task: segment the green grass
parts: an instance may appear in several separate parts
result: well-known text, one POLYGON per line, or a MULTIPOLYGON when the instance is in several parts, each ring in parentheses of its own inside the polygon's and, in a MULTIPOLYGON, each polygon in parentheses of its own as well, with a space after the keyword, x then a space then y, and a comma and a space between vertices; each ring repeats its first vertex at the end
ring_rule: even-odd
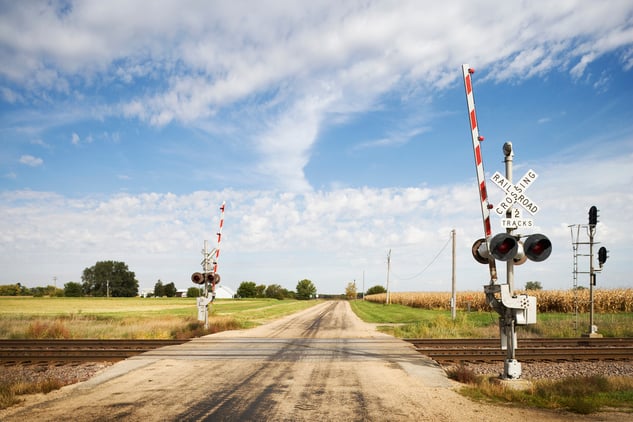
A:
POLYGON ((508 388, 501 384, 498 378, 490 378, 468 374, 468 370, 461 367, 449 372, 449 376, 461 382, 465 382, 467 386, 461 388, 460 392, 473 400, 505 405, 510 404, 526 407, 560 410, 581 414, 589 414, 607 410, 613 410, 625 413, 633 413, 633 378, 627 377, 606 377, 602 375, 570 377, 558 380, 537 380, 528 388, 523 390, 508 388))
MULTIPOLYGON (((633 377, 572 377, 561 380, 544 380, 534 381, 531 388, 523 391, 506 387, 496 378, 479 376, 466 367, 460 366, 447 372, 450 377, 466 385, 459 392, 474 400, 506 405, 566 410, 574 413, 585 414, 612 409, 626 413, 633 413, 633 377)), ((358 300, 351 302, 352 308, 360 318, 367 322, 380 324, 379 329, 401 338, 498 338, 498 315, 494 312, 458 312, 454 321, 449 311, 426 310, 393 304, 387 305, 358 300)), ((586 330, 584 322, 585 316, 579 317, 577 325, 575 315, 556 313, 538 314, 538 324, 517 327, 518 338, 533 337, 578 337, 586 330)), ((614 314, 597 314, 595 320, 600 323, 599 330, 604 336, 633 337, 633 314, 614 314)))
POLYGON ((212 304, 209 319, 209 327, 206 331, 197 320, 196 298, 100 298, 0 297, 0 338, 10 339, 27 338, 88 338, 111 339, 122 338, 155 339, 188 338, 230 329, 248 328, 297 311, 315 305, 318 301, 308 301, 264 299, 217 300, 212 304))
POLYGON ((429 310, 409 307, 403 305, 391 304, 387 305, 358 300, 351 302, 351 307, 358 316, 366 322, 379 324, 378 329, 382 331, 400 338, 466 338, 470 337, 489 338, 497 334, 498 329, 496 314, 491 312, 462 312, 458 313, 455 320, 452 319, 450 311, 429 310))
MULTIPOLYGON (((321 302, 269 299, 216 300, 212 305, 208 330, 197 319, 196 298, 66 298, 0 297, 0 338, 188 338, 225 330, 251 327, 304 309, 321 302)), ((477 376, 464 367, 453 377, 467 384, 461 393, 475 400, 551 409, 563 409, 578 413, 589 413, 611 408, 633 414, 633 382, 632 378, 580 377, 569 378, 562 381, 537 381, 527 391, 517 391, 503 387, 498 380, 477 376)), ((360 318, 368 322, 379 324, 379 329, 402 338, 498 338, 498 315, 494 312, 458 312, 454 321, 449 311, 426 310, 398 305, 387 305, 353 300, 350 305, 360 318)), ((575 315, 549 313, 538 315, 538 324, 517 327, 518 337, 578 337, 585 329, 584 315, 576 325, 575 315)), ((633 314, 598 314, 595 319, 603 336, 633 337, 633 314)), ((18 394, 49 391, 59 387, 53 379, 36 385, 10 385, 0 382, 0 408, 14 404, 18 394)))
MULTIPOLYGON (((498 325, 498 314, 491 310, 487 312, 480 311, 470 312, 459 310, 454 321, 450 311, 421 309, 395 304, 386 305, 367 301, 358 300, 351 303, 352 308, 357 315, 366 322, 379 324, 379 330, 400 338, 495 338, 499 336, 498 325)), ((537 324, 516 327, 519 338, 542 337, 562 338, 577 337, 589 331, 588 315, 579 315, 577 320, 574 314, 554 313, 539 313, 537 324)), ((633 337, 633 313, 617 313, 615 314, 596 314, 594 320, 604 337, 633 337)))

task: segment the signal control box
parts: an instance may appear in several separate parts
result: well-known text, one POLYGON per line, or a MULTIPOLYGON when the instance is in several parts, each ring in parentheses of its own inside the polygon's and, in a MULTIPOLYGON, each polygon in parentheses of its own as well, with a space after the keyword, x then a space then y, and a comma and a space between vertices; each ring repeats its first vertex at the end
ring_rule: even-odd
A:
POLYGON ((535 296, 530 296, 526 294, 514 295, 510 292, 510 288, 508 284, 494 284, 490 285, 484 286, 484 290, 488 298, 489 297, 493 296, 503 307, 511 309, 515 318, 516 325, 522 325, 537 324, 537 302, 535 296))

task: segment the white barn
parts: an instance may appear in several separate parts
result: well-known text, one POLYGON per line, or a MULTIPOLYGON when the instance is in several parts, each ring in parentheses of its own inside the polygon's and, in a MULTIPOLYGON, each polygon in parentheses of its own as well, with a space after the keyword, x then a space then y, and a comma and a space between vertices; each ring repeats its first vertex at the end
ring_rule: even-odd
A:
POLYGON ((216 285, 216 299, 230 299, 235 297, 236 293, 232 288, 223 284, 219 284, 221 285, 216 285))

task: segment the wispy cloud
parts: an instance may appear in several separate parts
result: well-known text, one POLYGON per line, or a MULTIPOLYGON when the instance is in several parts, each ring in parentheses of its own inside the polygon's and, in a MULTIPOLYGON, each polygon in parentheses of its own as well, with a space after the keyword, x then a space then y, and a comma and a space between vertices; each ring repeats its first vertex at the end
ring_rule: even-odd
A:
POLYGON ((20 163, 31 167, 37 167, 42 165, 44 161, 40 158, 30 155, 22 155, 19 160, 20 163))
MULTIPOLYGON (((6 183, 0 193, 0 282, 41 281, 42 274, 55 271, 61 279, 78 281, 82 270, 100 259, 118 259, 128 262, 146 288, 159 278, 187 286, 190 272, 198 269, 202 239, 212 238, 217 224, 216 205, 228 201, 221 264, 224 282, 234 284, 250 279, 263 283, 277 282, 291 289, 299 278, 313 278, 321 291, 337 292, 366 269, 368 285, 384 281, 386 250, 392 249, 396 275, 416 274, 435 256, 453 227, 458 231, 458 278, 463 288, 479 290, 487 272, 469 257, 472 241, 482 235, 475 181, 452 179, 459 157, 436 174, 435 184, 355 187, 345 179, 327 191, 313 186, 304 173, 331 127, 363 119, 376 125, 349 138, 332 156, 344 149, 378 155, 390 149, 407 149, 431 132, 446 154, 453 154, 452 143, 436 135, 438 113, 455 114, 452 106, 438 112, 433 106, 459 90, 459 106, 464 108, 458 64, 470 60, 486 70, 483 80, 511 87, 555 74, 599 91, 613 89, 609 72, 595 72, 595 62, 613 53, 617 67, 632 69, 631 1, 595 2, 513 2, 478 0, 423 4, 418 1, 331 0, 299 2, 153 2, 150 14, 145 2, 122 0, 66 3, 38 0, 3 3, 0 19, 0 96, 5 108, 0 115, 1 129, 19 134, 6 145, 12 151, 2 163, 6 183), (83 164, 101 164, 86 144, 109 151, 112 169, 90 169, 120 184, 87 194, 62 189, 82 176, 83 164), (55 159, 60 167, 71 167, 70 177, 49 190, 28 190, 43 177, 31 168, 50 169, 55 159), (185 168, 180 194, 173 194, 160 183, 145 187, 144 180, 166 171, 165 180, 185 168), (384 110, 386 123, 369 121, 384 110), (191 189, 189 177, 204 181, 191 189), (133 184, 137 193, 119 193, 133 184), (156 167, 138 167, 153 159, 156 167)), ((584 221, 587 204, 610 204, 618 213, 605 210, 600 231, 613 253, 605 286, 629 283, 629 268, 615 256, 631 256, 627 216, 631 215, 631 131, 606 135, 592 144, 574 137, 573 149, 556 153, 556 161, 538 156, 539 179, 529 195, 542 206, 536 223, 554 240, 555 252, 547 262, 517 272, 539 278, 547 288, 568 288, 570 279, 569 224, 584 221)), ((393 279, 396 290, 445 290, 451 259, 443 255, 420 280, 393 279)), ((548 128, 562 118, 558 113, 539 109, 538 115, 519 116, 548 128)), ((423 160, 431 167, 435 151, 429 147, 423 160)))
POLYGON ((425 132, 429 131, 429 128, 424 127, 420 128, 416 128, 406 132, 396 132, 392 134, 385 138, 358 143, 354 148, 355 150, 359 150, 371 148, 384 147, 400 146, 406 144, 413 138, 425 132))
MULTIPOLYGON (((392 279, 396 290, 447 290, 450 277, 450 254, 443 254, 422 276, 407 280, 407 275, 416 274, 436 256, 453 227, 458 235, 458 277, 461 290, 479 290, 488 272, 470 257, 470 244, 482 234, 475 181, 430 188, 343 188, 330 191, 291 192, 223 190, 177 195, 167 193, 129 194, 74 198, 47 192, 20 191, 0 193, 0 211, 4 216, 0 223, 0 261, 6 281, 22 279, 23 269, 20 264, 36 244, 47 251, 46 260, 55 260, 62 256, 82 257, 59 277, 77 280, 83 268, 103 259, 121 259, 128 263, 144 287, 151 287, 157 279, 173 280, 182 288, 188 284, 189 273, 198 269, 202 239, 213 240, 219 217, 218 205, 227 202, 220 266, 225 282, 236 288, 241 281, 252 280, 266 284, 276 282, 293 289, 297 280, 307 277, 314 279, 321 292, 337 292, 365 269, 370 285, 384 283, 386 251, 392 248, 394 272, 402 277, 392 279)), ((530 197, 539 203, 541 210, 534 218, 538 227, 554 242, 554 253, 544 264, 528 263, 517 269, 517 277, 537 277, 547 289, 565 289, 570 287, 571 255, 569 225, 585 223, 588 205, 616 204, 602 213, 597 237, 613 252, 602 287, 627 285, 630 276, 625 264, 614 257, 633 253, 627 233, 627 216, 633 214, 633 196, 629 188, 633 175, 627 163, 632 159, 630 155, 602 157, 590 154, 581 162, 562 164, 558 162, 540 163, 538 180, 531 189, 530 197), (578 172, 578 166, 591 166, 597 173, 578 172), (596 184, 594 174, 601 174, 600 190, 596 184)), ((491 201, 501 200, 501 191, 491 190, 491 201)))
MULTIPOLYGON (((201 128, 222 125, 222 112, 246 107, 256 98, 269 97, 266 105, 257 106, 259 124, 240 127, 242 146, 253 144, 260 154, 258 163, 248 165, 285 186, 290 178, 297 189, 306 188, 303 171, 328 115, 335 113, 343 116, 376 107, 384 93, 395 89, 405 96, 412 85, 420 87, 420 94, 432 87, 446 87, 458 77, 452 70, 459 57, 475 57, 481 66, 492 65, 490 77, 499 80, 520 80, 563 69, 577 78, 583 75, 588 65, 606 53, 630 45, 630 4, 613 1, 608 8, 598 2, 569 2, 552 5, 523 4, 518 14, 513 6, 482 1, 422 7, 416 1, 402 1, 395 8, 381 2, 327 1, 300 7, 284 3, 260 5, 250 2, 248 15, 243 8, 227 4, 157 5, 148 16, 141 2, 117 1, 105 8, 91 3, 77 3, 60 15, 57 3, 40 1, 5 5, 0 23, 12 37, 5 38, 0 56, 0 75, 17 87, 3 94, 11 102, 26 94, 43 96, 36 101, 48 100, 51 95, 72 96, 79 87, 124 85, 151 86, 151 90, 135 89, 122 93, 116 104, 92 112, 137 119, 161 127, 176 122, 201 128), (271 129, 271 123, 283 126, 288 132, 271 129), (474 10, 485 19, 473 19, 474 10)), ((363 148, 406 143, 406 136, 388 136, 359 146, 363 148)), ((76 145, 80 139, 76 133, 71 141, 76 145)), ((603 87, 604 77, 595 83, 603 87)), ((624 57, 623 68, 630 62, 624 57)))

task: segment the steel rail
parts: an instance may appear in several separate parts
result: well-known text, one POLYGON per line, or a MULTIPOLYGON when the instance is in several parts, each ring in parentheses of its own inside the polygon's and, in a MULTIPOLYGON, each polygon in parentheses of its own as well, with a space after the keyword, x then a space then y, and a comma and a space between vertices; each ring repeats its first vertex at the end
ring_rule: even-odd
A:
MULTIPOLYGON (((0 340, 0 362, 5 365, 59 362, 119 361, 157 348, 181 344, 189 340, 56 340, 0 340)), ((633 360, 633 338, 569 338, 565 339, 518 339, 517 359, 524 361, 573 361, 604 360, 633 360)), ((499 339, 406 339, 420 353, 428 356, 441 363, 450 362, 486 362, 503 361, 506 352, 501 349, 499 339)))
POLYGON ((101 340, 97 339, 67 340, 60 339, 42 340, 0 340, 0 362, 5 365, 30 363, 63 362, 118 361, 161 347, 181 344, 189 340, 101 340))
MULTIPOLYGON (((517 359, 523 361, 581 361, 604 360, 633 360, 633 338, 569 338, 567 339, 520 339, 516 351, 517 359)), ((500 348, 500 341, 496 339, 407 339, 416 349, 420 353, 430 357, 440 363, 473 362, 485 362, 504 361, 506 352, 500 348)))
MULTIPOLYGON (((607 347, 614 346, 633 347, 633 338, 584 338, 528 338, 518 339, 518 347, 607 347)), ((405 339, 417 347, 496 347, 500 345, 500 339, 491 338, 487 339, 405 339)))

